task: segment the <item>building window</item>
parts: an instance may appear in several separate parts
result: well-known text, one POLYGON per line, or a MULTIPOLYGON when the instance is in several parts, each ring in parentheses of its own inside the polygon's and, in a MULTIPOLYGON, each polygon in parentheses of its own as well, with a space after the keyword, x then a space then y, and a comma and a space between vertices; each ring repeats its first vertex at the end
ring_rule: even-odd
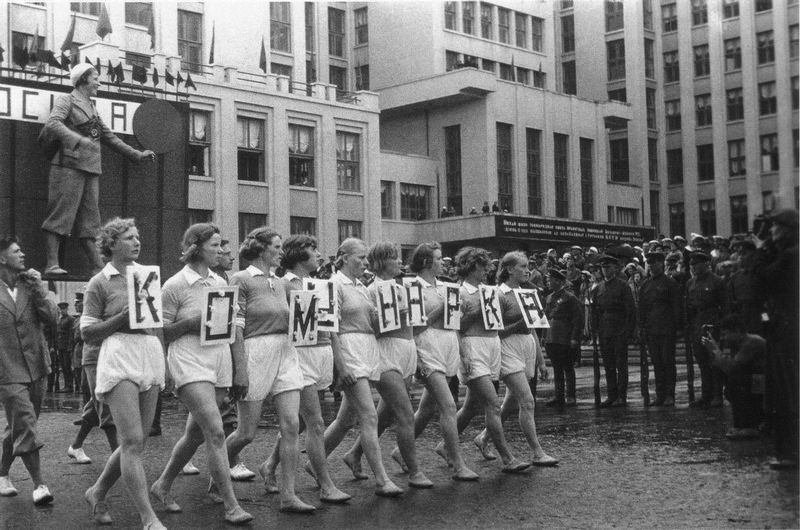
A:
POLYGON ((355 79, 355 88, 357 91, 362 90, 370 90, 369 77, 369 65, 362 65, 354 67, 355 79))
POLYGON ((209 223, 213 222, 213 211, 209 210, 199 209, 187 209, 187 221, 189 226, 199 223, 209 223))
POLYGON ((445 55, 446 63, 446 71, 451 71, 455 69, 460 68, 463 66, 460 59, 460 54, 446 49, 445 55))
POLYGON ((799 81, 800 79, 797 75, 791 78, 791 101, 792 109, 798 109, 800 101, 800 85, 799 81))
POLYGON ((456 22, 457 18, 456 9, 456 1, 447 1, 444 6, 445 22, 445 28, 451 30, 456 30, 456 22))
POLYGON ((725 72, 740 70, 742 65, 741 44, 741 39, 737 37, 737 38, 726 39, 724 42, 725 52, 725 72))
POLYGON ((362 239, 362 222, 359 221, 338 220, 338 229, 339 243, 340 243, 349 238, 355 238, 362 239))
POLYGON ((70 8, 71 12, 94 16, 99 16, 101 8, 101 2, 70 2, 70 8))
POLYGON ((513 206, 513 159, 512 155, 513 145, 512 125, 497 123, 496 128, 497 158, 498 199, 501 209, 510 211, 513 206))
POLYGON ((543 36, 544 26, 544 20, 538 17, 531 17, 531 21, 532 49, 535 51, 542 51, 543 36))
POLYGON ((382 218, 390 219, 394 217, 394 182, 381 180, 381 214, 382 218))
POLYGON ((467 34, 474 35, 475 33, 475 25, 474 21, 475 15, 475 8, 473 2, 464 2, 461 4, 462 10, 462 31, 467 34))
POLYGON ((643 28, 653 30, 653 11, 652 0, 642 0, 643 16, 643 28))
POLYGON ((455 210, 457 215, 462 215, 461 150, 460 126, 458 125, 444 127, 445 151, 445 161, 447 204, 448 210, 451 206, 455 210))
POLYGON ((740 139, 736 140, 728 141, 728 154, 729 176, 733 177, 746 175, 746 170, 745 139, 740 139))
POLYGON ((679 59, 678 50, 674 51, 663 53, 664 71, 664 83, 678 82, 680 78, 679 59))
POLYGON ((775 90, 776 85, 774 81, 771 82, 759 83, 758 87, 759 89, 759 115, 766 115, 775 114, 777 111, 777 100, 775 90))
POLYGON ((654 47, 654 43, 652 39, 644 39, 645 70, 645 76, 650 79, 655 79, 655 70, 654 47))
POLYGON ((290 185, 311 187, 315 187, 315 178, 314 163, 315 153, 314 128, 291 124, 289 126, 288 150, 289 154, 289 181, 290 185))
POLYGON ((709 23, 708 22, 708 17, 707 0, 692 0, 692 24, 695 26, 709 23))
POLYGON ((329 82, 337 87, 337 91, 342 92, 347 92, 347 72, 346 68, 339 67, 331 65, 329 67, 329 82))
POLYGON ((677 8, 675 2, 670 4, 662 5, 662 25, 663 33, 677 31, 678 27, 677 8))
POLYGON ((761 150, 761 172, 767 172, 778 171, 779 167, 778 134, 768 134, 760 136, 761 150))
POLYGON ((431 187, 412 184, 401 184, 401 220, 419 221, 425 220, 430 218, 430 207, 431 187))
POLYGON ((152 2, 125 2, 125 22, 129 24, 133 24, 146 27, 149 27, 152 15, 152 2))
POLYGON ((527 37, 527 20, 528 18, 526 14, 515 12, 515 42, 516 46, 522 48, 526 48, 528 40, 527 37))
POLYGON ((775 60, 774 40, 773 31, 769 31, 761 32, 756 34, 757 48, 757 59, 758 64, 765 64, 774 62, 775 60))
POLYGON ((479 58, 474 56, 465 54, 464 53, 462 66, 467 67, 478 68, 479 64, 479 58))
POLYGON ((272 50, 287 52, 291 52, 291 11, 290 2, 269 2, 270 12, 270 45, 272 50))
POLYGON ((264 167, 264 148, 263 133, 264 129, 262 120, 240 117, 237 120, 237 145, 238 167, 238 179, 244 181, 265 182, 264 167))
POLYGON ((725 19, 737 17, 739 16, 739 0, 723 0, 723 16, 725 19))
POLYGON ((800 25, 794 24, 789 27, 789 54, 790 58, 797 58, 800 54, 800 25))
POLYGON ((481 18, 480 22, 481 24, 481 37, 485 39, 493 39, 493 16, 494 6, 483 2, 480 4, 481 18))
POLYGON ((646 115, 647 127, 650 129, 656 129, 656 90, 653 88, 646 88, 646 115))
POLYGON ((744 116, 744 104, 742 87, 726 90, 727 114, 727 121, 743 120, 744 116))
POLYGON ((528 213, 532 215, 542 215, 542 207, 541 154, 541 131, 536 129, 526 128, 526 150, 527 172, 528 198, 528 213))
POLYGON ((702 94, 704 95, 695 96, 695 110, 696 126, 699 127, 712 125, 712 113, 711 94, 702 94))
POLYGON ((340 57, 344 57, 345 27, 345 12, 342 10, 328 7, 329 56, 340 57))
POLYGON ((625 46, 624 39, 606 42, 607 50, 607 70, 608 80, 625 79, 625 46))
POLYGON ((638 216, 638 210, 633 208, 616 207, 616 223, 621 225, 634 226, 639 225, 638 216))
POLYGON ((571 95, 577 95, 577 85, 575 61, 567 61, 562 63, 563 85, 563 93, 571 95))
POLYGON ((569 216, 568 161, 569 156, 568 141, 569 139, 567 135, 554 133, 554 172, 556 217, 565 218, 569 216))
POLYGON ((292 67, 287 65, 272 62, 270 65, 270 72, 276 75, 279 75, 289 77, 291 83, 292 73, 292 67))
POLYGON ((533 70, 533 87, 545 89, 546 79, 546 74, 540 70, 533 70))
POLYGON ((582 215, 583 220, 594 220, 593 169, 593 157, 594 141, 590 139, 580 138, 579 142, 580 146, 581 195, 582 215))
POLYGON ((659 182, 658 167, 658 140, 655 138, 648 138, 648 164, 649 180, 652 182, 659 182))
POLYGON ((315 4, 312 2, 304 2, 305 26, 305 31, 306 53, 313 55, 315 51, 315 40, 316 42, 315 34, 316 30, 315 17, 315 4))
POLYGON ((238 213, 239 235, 239 241, 244 241, 249 233, 253 230, 267 225, 268 221, 268 217, 266 214, 250 213, 238 213))
POLYGON ((650 190, 650 226, 656 227, 657 231, 660 224, 660 204, 659 195, 660 195, 658 190, 650 190))
POLYGON ((679 148, 666 151, 667 173, 668 185, 683 185, 683 169, 682 150, 679 148))
POLYGON ((575 51, 574 15, 561 16, 562 44, 562 53, 568 53, 575 51))
POLYGON ((709 76, 710 72, 710 66, 709 49, 708 45, 694 46, 694 73, 695 77, 709 76))
POLYGON ((356 192, 360 191, 360 150, 359 145, 360 139, 359 135, 355 134, 337 131, 336 137, 337 179, 338 189, 342 191, 349 191, 356 192))
POLYGON ((495 61, 490 60, 486 59, 482 59, 482 62, 481 67, 483 70, 491 72, 496 73, 496 65, 495 61))
POLYGON ((182 70, 197 73, 201 72, 202 58, 202 15, 197 13, 182 10, 178 10, 178 53, 181 58, 181 66, 182 70))
POLYGON ((697 173, 698 181, 707 181, 714 180, 714 169, 713 144, 697 145, 697 173))
POLYGON ((747 200, 747 195, 730 196, 731 228, 731 234, 746 233, 749 231, 747 200))
POLYGON ((515 81, 514 72, 514 68, 508 64, 500 63, 499 68, 499 77, 504 80, 511 81, 515 81))
POLYGON ((627 102, 627 94, 625 88, 621 88, 608 91, 608 97, 610 101, 627 102))
POLYGON ((666 125, 667 131, 679 131, 681 128, 681 113, 680 100, 671 100, 665 102, 665 109, 666 125))
POLYGON ((699 200, 699 212, 700 230, 702 234, 716 234, 716 218, 715 199, 699 200))
POLYGON ((210 162, 209 160, 211 140, 210 135, 211 114, 207 112, 191 110, 190 113, 190 134, 188 150, 189 165, 189 175, 205 176, 209 176, 210 162))
POLYGON ((498 40, 502 43, 510 44, 510 10, 502 8, 498 8, 498 40))
POLYGON ((308 217, 290 216, 290 233, 294 235, 301 235, 316 236, 316 219, 308 217))
POLYGON ((146 69, 150 69, 151 65, 151 56, 132 52, 125 51, 125 61, 128 65, 135 66, 140 66, 146 69))
POLYGON ((530 85, 530 70, 521 67, 517 67, 516 72, 516 80, 520 83, 526 85, 530 85))
POLYGON ((367 7, 365 7, 354 10, 355 40, 355 45, 367 44, 369 40, 368 23, 368 14, 367 7))
POLYGON ((610 140, 609 144, 610 158, 610 177, 612 182, 629 182, 630 178, 629 173, 629 164, 628 141, 627 137, 622 139, 610 140))
POLYGON ((755 13, 766 11, 772 9, 772 0, 755 0, 755 13))
POLYGON ((766 214, 771 212, 775 209, 776 205, 776 200, 773 191, 768 190, 766 191, 762 191, 762 212, 766 214))
POLYGON ((672 235, 684 235, 686 231, 685 228, 685 212, 683 203, 673 203, 669 205, 670 229, 672 235))
POLYGON ((623 4, 622 0, 605 0, 605 18, 606 32, 610 32, 623 29, 624 25, 623 12, 623 4))

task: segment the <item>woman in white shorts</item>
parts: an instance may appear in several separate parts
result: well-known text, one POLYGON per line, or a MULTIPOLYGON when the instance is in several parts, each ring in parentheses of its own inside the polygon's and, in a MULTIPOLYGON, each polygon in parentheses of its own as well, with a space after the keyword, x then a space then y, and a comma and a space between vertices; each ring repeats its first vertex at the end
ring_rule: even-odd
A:
MULTIPOLYGON (((378 419, 377 432, 379 437, 394 421, 396 425, 397 446, 391 455, 409 475, 409 486, 416 488, 429 488, 434 485, 419 469, 416 456, 414 430, 414 413, 408 393, 408 384, 417 367, 417 355, 413 334, 413 327, 408 325, 407 318, 408 311, 405 288, 396 282, 396 278, 401 274, 401 263, 400 254, 396 245, 390 242, 378 242, 370 248, 367 256, 370 271, 375 272, 376 280, 368 288, 374 304, 380 308, 377 280, 388 280, 393 282, 399 299, 401 328, 378 335, 377 340, 379 354, 380 380, 375 384, 381 398, 377 408, 378 419)), ((362 452, 360 436, 345 457, 348 461, 360 463, 362 452)))
MULTIPOLYGON (((339 445, 349 430, 358 422, 361 430, 361 445, 376 479, 376 495, 390 497, 400 496, 404 492, 390 480, 383 465, 377 430, 377 416, 369 384, 380 380, 379 353, 374 331, 377 326, 377 312, 367 289, 360 280, 367 266, 367 248, 362 240, 348 237, 339 247, 335 263, 338 270, 331 279, 334 284, 340 313, 339 332, 331 335, 334 360, 338 373, 337 385, 343 390, 344 394, 337 416, 325 431, 325 450, 327 456, 339 445)), ((343 460, 357 478, 366 479, 360 468, 360 460, 355 460, 348 453, 343 460)))
POLYGON ((421 284, 428 325, 414 328, 414 336, 417 352, 417 377, 425 386, 414 419, 414 437, 421 435, 437 409, 444 442, 435 449, 453 468, 452 479, 462 481, 476 481, 480 477, 466 466, 459 445, 459 439, 456 423, 456 406, 446 378, 457 375, 459 360, 458 332, 451 329, 444 329, 445 297, 444 288, 436 278, 443 272, 442 247, 435 241, 418 245, 411 256, 410 270, 417 274, 416 281, 421 284))
MULTIPOLYGON (((532 329, 527 327, 514 291, 520 288, 529 278, 528 260, 524 253, 517 251, 506 253, 501 260, 497 276, 501 296, 500 300, 504 329, 498 332, 501 339, 501 359, 500 376, 507 389, 501 409, 501 422, 504 418, 503 413, 509 414, 518 407, 520 426, 534 454, 531 463, 535 466, 554 466, 558 464, 558 460, 546 454, 541 446, 537 435, 534 415, 535 403, 528 381, 528 375, 536 376, 535 369, 531 375, 526 373, 530 366, 544 365, 541 348, 532 329)), ((484 455, 488 454, 488 432, 486 428, 475 440, 484 455)))
MULTIPOLYGON (((303 376, 303 387, 300 393, 300 413, 306 428, 306 450, 310 462, 304 467, 317 481, 321 490, 320 501, 337 504, 344 503, 351 499, 350 495, 339 490, 332 481, 328 468, 324 445, 324 427, 318 391, 326 389, 331 385, 333 374, 333 352, 331 346, 330 333, 326 331, 317 331, 317 344, 313 346, 296 347, 300 366, 303 376)), ((287 293, 291 296, 291 290, 303 290, 303 278, 309 277, 311 272, 316 270, 319 254, 317 250, 317 241, 314 237, 306 235, 292 235, 283 242, 283 255, 280 265, 287 271, 282 278, 287 293)), ((259 467, 259 472, 264 480, 267 493, 278 493, 276 469, 280 461, 280 447, 284 443, 279 435, 271 454, 259 467)))
POLYGON ((285 285, 271 270, 278 266, 281 253, 281 236, 271 228, 263 227, 252 230, 240 247, 240 257, 251 262, 250 267, 231 276, 230 285, 239 287, 239 310, 236 320, 236 339, 232 346, 235 358, 247 358, 248 387, 246 394, 238 403, 238 427, 226 440, 230 464, 237 462, 238 455, 254 439, 261 414, 263 402, 270 395, 277 411, 281 437, 280 458, 283 471, 280 490, 280 511, 292 513, 309 513, 315 510, 314 506, 304 503, 295 495, 295 471, 298 460, 298 441, 300 391, 303 387, 303 376, 299 365, 297 353, 289 341, 289 308, 285 285))
POLYGON ((117 428, 120 445, 112 454, 95 484, 85 491, 85 498, 92 510, 94 521, 100 524, 112 523, 105 499, 108 492, 121 475, 145 528, 156 529, 164 528, 150 504, 142 458, 145 442, 152 424, 159 392, 165 386, 165 367, 163 347, 155 330, 130 330, 129 319, 126 271, 129 266, 138 267, 135 261, 140 252, 139 234, 133 219, 113 218, 102 227, 97 238, 100 252, 108 261, 104 268, 89 281, 84 298, 84 308, 80 322, 81 331, 85 342, 101 343, 95 391, 96 398, 109 406, 117 428))
POLYGON ((483 320, 479 286, 485 277, 490 258, 486 250, 472 247, 464 247, 458 252, 455 261, 459 276, 463 279, 460 293, 462 314, 461 319, 460 351, 461 363, 459 370, 459 378, 467 387, 465 402, 457 414, 458 431, 462 433, 473 417, 477 407, 482 407, 485 413, 486 426, 504 464, 502 471, 508 473, 518 473, 530 467, 530 463, 520 461, 511 453, 504 436, 497 397, 492 381, 499 377, 501 366, 500 341, 497 331, 485 329, 483 320))
POLYGON ((199 223, 189 227, 183 235, 181 260, 185 263, 184 268, 165 282, 162 288, 162 303, 164 323, 164 340, 168 345, 168 365, 178 396, 189 410, 185 431, 174 447, 167 465, 150 490, 169 514, 183 511, 169 493, 174 480, 204 441, 208 441, 207 452, 210 473, 218 487, 225 506, 225 521, 234 524, 243 524, 252 520, 252 516, 241 508, 236 499, 231 482, 223 428, 219 408, 226 396, 228 387, 234 386, 233 393, 238 394, 247 384, 243 359, 237 359, 236 366, 238 372, 237 385, 233 385, 231 350, 228 344, 200 345, 201 313, 206 310, 205 287, 226 287, 227 283, 209 269, 216 266, 221 252, 221 239, 218 227, 210 223, 199 223))

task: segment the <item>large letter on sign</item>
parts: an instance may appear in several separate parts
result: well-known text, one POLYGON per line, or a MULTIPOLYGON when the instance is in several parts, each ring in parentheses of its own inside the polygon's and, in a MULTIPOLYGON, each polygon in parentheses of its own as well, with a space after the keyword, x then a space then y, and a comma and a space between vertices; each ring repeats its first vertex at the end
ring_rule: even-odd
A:
POLYGON ((484 326, 486 330, 500 330, 504 328, 501 312, 499 296, 499 289, 495 286, 479 285, 481 309, 483 317, 484 326))
POLYGON ((296 346, 308 346, 317 344, 317 321, 318 293, 311 291, 292 290, 290 293, 290 314, 292 318, 290 335, 292 344, 296 346))
POLYGON ((151 266, 133 265, 127 267, 126 274, 129 314, 129 329, 146 329, 163 327, 160 273, 160 266, 151 266))
POLYGON ((377 301, 379 328, 379 332, 384 333, 401 328, 399 302, 396 287, 394 280, 377 280, 374 282, 377 301))
POLYGON ((527 327, 532 329, 538 316, 538 308, 535 296, 535 291, 530 289, 514 289, 514 293, 522 313, 523 318, 527 327))
POLYGON ((407 319, 408 326, 423 326, 427 325, 427 319, 421 283, 415 278, 403 278, 403 283, 405 287, 408 308, 407 319))
POLYGON ((436 289, 441 291, 439 293, 444 299, 444 329, 460 330, 461 309, 460 292, 460 288, 458 284, 452 283, 442 283, 436 289))
POLYGON ((338 332, 339 328, 339 308, 334 285, 331 281, 318 279, 303 278, 303 289, 307 291, 313 291, 317 292, 318 299, 317 304, 317 325, 320 331, 338 332))

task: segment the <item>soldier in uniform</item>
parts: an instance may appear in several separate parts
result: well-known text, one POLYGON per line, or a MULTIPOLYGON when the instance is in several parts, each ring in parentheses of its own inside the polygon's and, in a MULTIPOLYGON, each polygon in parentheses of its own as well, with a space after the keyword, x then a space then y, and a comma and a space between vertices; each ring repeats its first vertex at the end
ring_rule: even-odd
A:
POLYGON ((545 404, 549 407, 565 405, 572 408, 576 405, 575 390, 575 350, 579 348, 583 324, 583 316, 582 309, 578 300, 566 287, 566 276, 563 272, 556 269, 549 269, 548 274, 548 284, 552 292, 546 299, 545 314, 551 327, 546 330, 545 347, 553 366, 555 393, 555 397, 545 404))
POLYGON ((605 255, 600 259, 604 280, 598 287, 595 295, 596 325, 606 377, 608 397, 601 403, 601 407, 627 406, 628 364, 628 342, 633 334, 636 322, 636 312, 632 293, 627 283, 620 278, 619 260, 615 256, 605 255))
POLYGON ((676 376, 675 353, 676 334, 682 318, 682 306, 681 289, 677 282, 665 274, 665 256, 663 252, 651 252, 645 257, 651 274, 642 284, 639 291, 638 315, 642 339, 646 344, 652 360, 655 374, 656 399, 651 405, 658 406, 674 406, 676 376))
POLYGON ((723 281, 710 271, 710 256, 703 252, 693 252, 690 258, 691 276, 686 285, 685 309, 689 335, 687 339, 691 344, 701 375, 701 399, 690 403, 690 407, 721 407, 723 403, 722 398, 723 376, 721 371, 712 367, 710 354, 702 343, 704 326, 718 326, 722 317, 728 313, 727 289, 723 281))

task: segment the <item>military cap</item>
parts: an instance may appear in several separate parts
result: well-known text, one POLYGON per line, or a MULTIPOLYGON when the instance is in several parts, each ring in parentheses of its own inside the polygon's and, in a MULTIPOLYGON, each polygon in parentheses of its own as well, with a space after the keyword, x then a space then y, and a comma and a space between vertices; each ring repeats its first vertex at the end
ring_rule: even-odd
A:
POLYGON ((683 236, 679 235, 675 235, 673 239, 676 243, 681 242, 686 243, 686 239, 683 236))
POLYGON ((609 263, 617 265, 620 263, 619 262, 618 258, 613 255, 606 253, 608 254, 603 254, 598 260, 601 265, 607 263, 609 263))
POLYGON ((61 301, 63 302, 58 302, 57 305, 58 307, 63 308, 69 307, 69 303, 67 302, 65 302, 61 301))
POLYGON ((660 242, 662 245, 666 244, 674 242, 672 241, 674 240, 668 237, 664 237, 666 238, 662 238, 660 242))
POLYGON ((445 257, 444 256, 443 261, 448 262, 454 261, 453 260, 453 258, 448 256, 449 257, 445 257))
POLYGON ((570 248, 570 250, 583 250, 581 249, 583 248, 578 245, 572 245, 570 248))
POLYGON ((662 243, 662 241, 657 240, 659 239, 653 239, 655 240, 650 240, 648 243, 649 246, 660 246, 662 243))
POLYGON ((648 263, 657 261, 664 262, 667 256, 662 252, 658 251, 653 251, 646 254, 645 258, 648 263))
POLYGON ((798 212, 793 209, 782 209, 770 217, 773 223, 792 228, 798 228, 798 212))
POLYGON ((596 254, 598 253, 598 249, 596 247, 592 246, 588 249, 589 254, 590 253, 596 254))
POLYGON ((691 254, 690 259, 690 263, 693 264, 693 263, 710 262, 712 258, 707 254, 700 251, 696 251, 691 254))
POLYGON ((554 268, 550 268, 547 273, 548 275, 561 281, 566 281, 566 277, 565 273, 559 270, 554 268))

